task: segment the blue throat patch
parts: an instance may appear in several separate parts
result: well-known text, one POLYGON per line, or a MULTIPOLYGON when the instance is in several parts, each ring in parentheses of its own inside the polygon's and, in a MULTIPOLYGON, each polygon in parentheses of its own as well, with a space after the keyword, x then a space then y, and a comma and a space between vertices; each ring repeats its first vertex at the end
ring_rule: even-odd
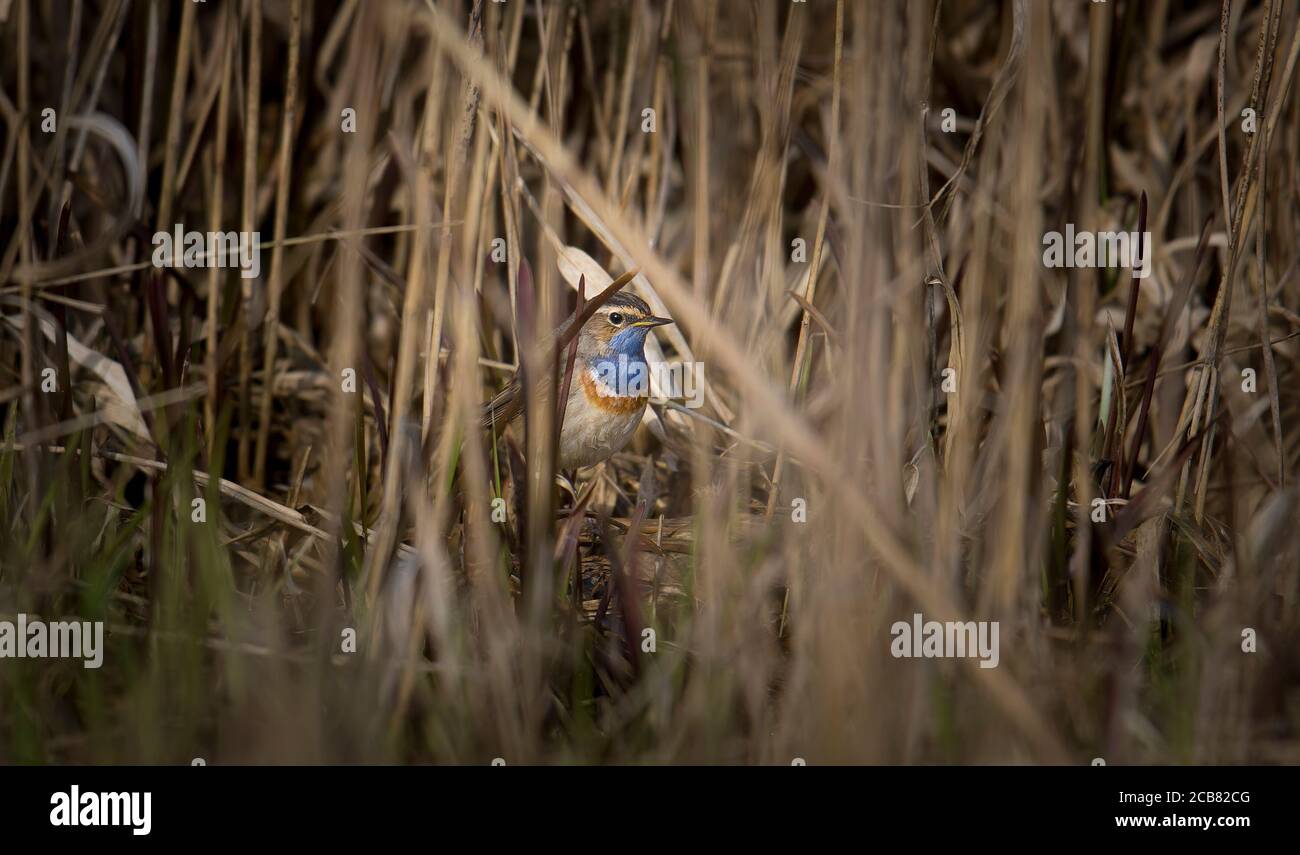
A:
POLYGON ((644 355, 644 342, 650 329, 633 327, 619 331, 611 340, 607 348, 587 360, 588 367, 599 377, 605 387, 613 390, 616 395, 643 395, 648 393, 649 370, 644 355))
POLYGON ((621 354, 633 359, 644 361, 644 343, 650 330, 648 327, 628 327, 615 334, 610 341, 610 348, 614 354, 621 354))

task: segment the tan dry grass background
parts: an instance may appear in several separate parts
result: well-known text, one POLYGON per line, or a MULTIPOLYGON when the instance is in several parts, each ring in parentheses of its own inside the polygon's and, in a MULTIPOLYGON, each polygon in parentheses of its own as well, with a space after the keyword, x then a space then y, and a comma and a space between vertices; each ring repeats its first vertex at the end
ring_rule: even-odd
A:
POLYGON ((1296 490, 1300 284, 1297 277, 1298 7, 1286 2, 834 2, 475 2, 14 0, 0 3, 0 109, 7 129, 0 164, 0 620, 23 614, 105 620, 109 638, 102 670, 71 660, 0 659, 0 760, 7 762, 375 762, 1092 763, 1292 763, 1300 761, 1300 507, 1296 490), (656 340, 663 359, 704 365, 704 407, 660 401, 631 447, 561 491, 553 482, 555 414, 535 398, 506 438, 479 429, 478 410, 515 368, 556 383, 544 346, 584 273, 589 295, 634 267, 632 289, 678 322, 656 340), (998 621, 1001 662, 892 658, 890 626, 919 612, 928 619, 998 621), (155 269, 150 240, 180 222, 186 229, 259 231, 261 276, 219 268, 155 269), (1145 222, 1153 273, 1043 267, 1043 234, 1051 230, 1136 230, 1145 222))

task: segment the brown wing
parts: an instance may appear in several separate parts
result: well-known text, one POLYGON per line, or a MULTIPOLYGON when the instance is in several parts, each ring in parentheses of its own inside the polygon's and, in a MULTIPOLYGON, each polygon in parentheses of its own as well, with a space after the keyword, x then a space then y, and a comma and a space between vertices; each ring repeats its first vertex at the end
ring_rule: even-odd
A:
POLYGON ((484 405, 481 423, 484 428, 490 428, 495 424, 498 430, 504 429, 522 411, 523 403, 523 397, 519 381, 516 377, 509 385, 484 405))
MULTIPOLYGON (((482 428, 490 428, 494 423, 500 431, 523 412, 524 397, 518 375, 515 375, 510 384, 484 405, 481 420, 482 428)), ((574 321, 571 316, 564 321, 556 332, 545 337, 539 346, 541 353, 546 354, 552 353, 557 335, 562 339, 574 321)), ((542 399, 549 399, 549 395, 544 384, 541 390, 542 399)))

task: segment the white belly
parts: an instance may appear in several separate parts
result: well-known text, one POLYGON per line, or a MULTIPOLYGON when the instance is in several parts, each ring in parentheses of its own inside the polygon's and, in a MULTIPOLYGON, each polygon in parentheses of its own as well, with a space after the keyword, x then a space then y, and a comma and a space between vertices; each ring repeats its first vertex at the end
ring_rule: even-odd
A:
POLYGON ((593 465, 607 459, 626 445, 633 435, 644 414, 644 403, 627 413, 612 413, 603 411, 588 403, 579 383, 575 380, 566 409, 565 424, 561 435, 558 464, 561 469, 573 469, 593 465))

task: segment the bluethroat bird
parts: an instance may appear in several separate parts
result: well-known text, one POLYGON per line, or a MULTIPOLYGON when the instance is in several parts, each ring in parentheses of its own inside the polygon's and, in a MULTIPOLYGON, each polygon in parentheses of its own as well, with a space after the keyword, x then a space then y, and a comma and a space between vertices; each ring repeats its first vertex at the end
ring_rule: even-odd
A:
MULTIPOLYGON (((600 306, 580 330, 569 393, 560 436, 557 466, 564 471, 589 466, 606 460, 627 445, 643 415, 649 396, 650 369, 643 352, 646 338, 654 327, 674 322, 670 319, 655 316, 644 300, 630 294, 616 293, 600 306)), ((503 428, 522 412, 524 396, 518 378, 484 406, 483 426, 503 428)))

